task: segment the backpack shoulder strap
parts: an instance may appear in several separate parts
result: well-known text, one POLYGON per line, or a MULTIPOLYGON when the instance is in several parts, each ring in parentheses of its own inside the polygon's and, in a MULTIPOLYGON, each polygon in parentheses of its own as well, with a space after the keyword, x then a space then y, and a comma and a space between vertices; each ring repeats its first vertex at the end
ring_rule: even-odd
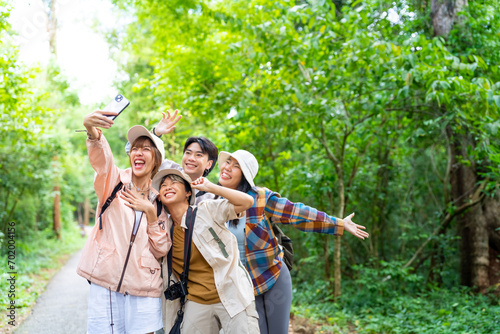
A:
MULTIPOLYGON (((197 211, 197 207, 193 208, 190 206, 188 209, 186 216, 186 223, 187 229, 185 230, 184 241, 184 262, 183 271, 180 277, 180 280, 187 279, 189 270, 189 265, 191 253, 191 245, 192 235, 194 227, 194 223, 196 216, 197 211)), ((168 272, 168 287, 170 287, 170 277, 172 273, 172 253, 173 247, 171 247, 169 253, 167 254, 168 272)), ((174 225, 172 224, 170 231, 170 236, 173 245, 173 235, 174 225)))
POLYGON ((156 198, 157 206, 157 219, 161 214, 163 206, 162 202, 158 199, 158 195, 156 198))
POLYGON ((123 183, 120 181, 115 187, 113 190, 112 194, 109 196, 103 205, 99 216, 99 230, 102 230, 102 216, 105 211, 109 206, 116 196, 117 192, 122 189, 123 183))

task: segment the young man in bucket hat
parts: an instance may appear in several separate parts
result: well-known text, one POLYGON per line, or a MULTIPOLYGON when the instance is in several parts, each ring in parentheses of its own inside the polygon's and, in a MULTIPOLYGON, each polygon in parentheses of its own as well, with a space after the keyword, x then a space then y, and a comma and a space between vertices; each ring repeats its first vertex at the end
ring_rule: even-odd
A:
MULTIPOLYGON (((253 287, 247 272, 241 264, 235 237, 227 230, 226 221, 236 218, 253 204, 253 199, 248 195, 241 192, 215 185, 202 176, 193 182, 187 174, 177 169, 164 169, 157 173, 152 181, 153 187, 160 192, 159 198, 165 209, 159 219, 167 220, 166 229, 172 241, 171 255, 164 258, 163 265, 164 289, 169 290, 173 275, 179 278, 184 270, 185 238, 190 238, 188 231, 192 228, 191 251, 187 282, 187 295, 181 331, 187 333, 217 333, 222 329, 227 333, 259 333, 257 317, 254 301, 253 287), (225 198, 217 200, 206 200, 194 206, 193 189, 209 192, 225 198)), ((183 302, 169 297, 169 300, 164 299, 164 322, 166 332, 170 331, 176 318, 177 313, 183 302)))

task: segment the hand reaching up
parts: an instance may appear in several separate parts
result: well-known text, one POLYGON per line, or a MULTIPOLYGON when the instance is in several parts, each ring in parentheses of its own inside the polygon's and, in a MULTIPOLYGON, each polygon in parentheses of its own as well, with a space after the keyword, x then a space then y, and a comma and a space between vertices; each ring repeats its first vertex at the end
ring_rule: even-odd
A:
POLYGON ((173 115, 174 116, 171 116, 169 111, 167 111, 168 117, 163 111, 162 114, 162 119, 155 128, 155 134, 158 136, 172 132, 175 128, 176 123, 182 118, 182 116, 178 114, 178 110, 176 109, 173 115))

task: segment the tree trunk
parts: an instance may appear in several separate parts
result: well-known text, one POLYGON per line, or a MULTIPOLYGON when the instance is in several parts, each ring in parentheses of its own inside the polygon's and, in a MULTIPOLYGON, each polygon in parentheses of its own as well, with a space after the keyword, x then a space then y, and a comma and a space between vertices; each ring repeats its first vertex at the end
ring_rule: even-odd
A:
POLYGON ((488 275, 490 288, 492 286, 496 286, 496 291, 500 293, 500 201, 497 199, 500 198, 500 191, 497 191, 495 198, 486 198, 484 205, 485 218, 487 222, 487 226, 489 246, 489 256, 488 275))
POLYGON ((432 23, 434 31, 434 36, 442 36, 446 38, 451 30, 457 18, 457 13, 461 11, 467 4, 467 0, 431 0, 431 15, 432 23))
POLYGON ((84 226, 88 226, 89 225, 90 213, 91 208, 90 207, 90 201, 88 197, 86 197, 84 201, 83 208, 83 224, 84 226))
POLYGON ((57 58, 57 45, 56 34, 57 30, 56 5, 56 0, 50 0, 46 2, 48 8, 47 11, 47 30, 49 37, 49 44, 50 52, 55 56, 53 57, 57 58))
POLYGON ((325 278, 326 282, 328 282, 329 286, 331 283, 331 277, 330 273, 331 267, 330 269, 329 252, 329 235, 325 235, 324 238, 324 261, 325 265, 324 266, 325 278))
MULTIPOLYGON (((457 216, 457 220, 458 234, 461 238, 460 245, 460 266, 461 284, 467 286, 476 286, 480 292, 484 292, 489 286, 488 270, 489 262, 489 258, 487 221, 482 205, 475 205, 463 213, 457 216)), ((465 165, 458 160, 467 159, 467 147, 474 147, 473 140, 466 135, 454 134, 449 126, 447 132, 451 147, 452 157, 452 167, 450 175, 451 190, 451 194, 454 205, 458 207, 471 200, 472 195, 475 191, 479 180, 477 174, 475 162, 471 159, 470 165, 465 165)))
MULTIPOLYGON (((54 180, 55 186, 54 184, 53 191, 54 195, 53 208, 53 230, 56 235, 58 239, 61 239, 61 233, 60 235, 61 230, 60 207, 60 192, 59 177, 56 176, 54 180)), ((52 166, 53 170, 57 173, 57 162, 58 158, 59 157, 55 156, 53 158, 53 162, 52 166)))
MULTIPOLYGON (((499 253, 499 245, 495 248, 490 246, 495 244, 495 240, 500 238, 496 229, 498 225, 498 208, 499 204, 498 195, 494 199, 481 201, 480 205, 475 205, 457 217, 458 234, 461 238, 460 245, 460 266, 461 284, 468 286, 476 286, 480 292, 484 292, 490 286, 499 279, 497 271, 491 269, 497 267, 497 261, 489 256, 499 253)), ((451 191, 451 199, 456 208, 472 200, 472 195, 481 180, 473 159, 469 159, 470 164, 464 164, 460 161, 467 159, 467 147, 475 149, 474 140, 465 134, 454 133, 449 126, 447 132, 452 157, 450 177, 451 191)), ((467 0, 431 0, 431 16, 435 36, 442 36, 446 38, 457 20, 457 13, 463 10, 467 5, 467 0)))
POLYGON ((81 203, 79 203, 76 211, 77 215, 77 221, 79 226, 83 226, 83 218, 82 214, 83 208, 83 204, 81 203))
MULTIPOLYGON (((335 236, 334 253, 334 297, 337 298, 341 295, 341 236, 335 236)), ((340 171, 339 176, 339 189, 340 201, 339 205, 340 209, 338 218, 343 218, 345 213, 345 190, 343 176, 343 168, 339 168, 340 171)))
POLYGON ((53 229, 58 239, 61 239, 61 228, 60 207, 60 187, 59 185, 55 185, 53 189, 53 190, 55 194, 53 208, 53 229))

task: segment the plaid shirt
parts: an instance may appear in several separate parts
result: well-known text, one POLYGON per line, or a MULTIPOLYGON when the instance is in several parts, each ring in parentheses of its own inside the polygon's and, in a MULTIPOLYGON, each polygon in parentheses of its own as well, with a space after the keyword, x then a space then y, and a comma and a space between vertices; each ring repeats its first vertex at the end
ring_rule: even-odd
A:
POLYGON ((252 279, 256 295, 260 295, 270 289, 276 282, 282 265, 283 253, 272 231, 271 222, 294 225, 294 227, 305 232, 314 232, 338 235, 343 235, 343 220, 329 216, 325 213, 300 203, 293 203, 267 188, 254 188, 247 193, 254 198, 254 205, 246 211, 246 227, 245 231, 246 249, 245 265, 252 279))

